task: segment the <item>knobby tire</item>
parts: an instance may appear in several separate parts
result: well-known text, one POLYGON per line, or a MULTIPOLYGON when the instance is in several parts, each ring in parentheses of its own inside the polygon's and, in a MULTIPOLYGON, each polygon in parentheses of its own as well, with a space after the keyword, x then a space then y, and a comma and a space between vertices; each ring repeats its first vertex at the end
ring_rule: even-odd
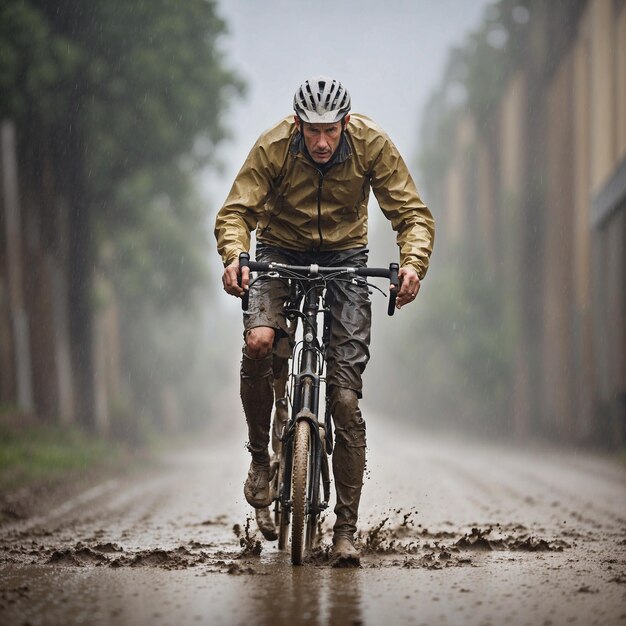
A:
POLYGON ((309 465, 310 433, 310 425, 304 419, 296 424, 294 440, 294 446, 292 480, 292 518, 291 522, 292 530, 291 557, 293 565, 302 565, 305 539, 304 532, 305 528, 309 465))

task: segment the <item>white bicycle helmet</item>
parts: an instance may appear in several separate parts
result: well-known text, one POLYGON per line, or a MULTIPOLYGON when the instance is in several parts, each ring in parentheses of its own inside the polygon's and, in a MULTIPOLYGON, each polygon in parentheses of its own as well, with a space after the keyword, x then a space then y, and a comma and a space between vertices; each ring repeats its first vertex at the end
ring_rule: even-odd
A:
POLYGON ((318 76, 307 80, 298 88, 294 96, 294 110, 302 121, 310 123, 332 123, 342 120, 349 112, 351 108, 351 101, 350 94, 340 82, 334 79, 322 76, 318 76))

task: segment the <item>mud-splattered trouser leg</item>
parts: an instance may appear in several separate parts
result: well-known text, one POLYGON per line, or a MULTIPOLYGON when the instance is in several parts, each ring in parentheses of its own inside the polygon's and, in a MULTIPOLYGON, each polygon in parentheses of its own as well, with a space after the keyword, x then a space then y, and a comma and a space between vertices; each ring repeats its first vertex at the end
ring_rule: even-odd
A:
POLYGON ((273 359, 272 355, 259 359, 248 358, 244 348, 241 367, 240 394, 248 427, 249 440, 248 447, 253 459, 258 463, 267 464, 269 460, 268 447, 270 439, 270 424, 274 400, 273 384, 274 380, 272 364, 273 359))
POLYGON ((335 537, 343 535, 353 539, 358 519, 358 511, 364 475, 366 443, 365 424, 358 406, 358 399, 355 391, 339 387, 334 387, 331 392, 330 400, 332 413, 335 425, 335 443, 332 459, 333 473, 336 490, 336 505, 335 509, 336 519, 334 530, 335 537))
MULTIPOLYGON (((330 302, 332 315, 331 332, 328 353, 328 377, 329 391, 328 398, 335 427, 335 444, 332 459, 333 473, 336 491, 336 522, 334 528, 335 538, 342 535, 352 539, 356 529, 366 456, 366 441, 365 424, 359 408, 362 386, 362 375, 369 358, 370 329, 371 325, 371 306, 367 287, 353 283, 337 282, 330 285, 330 302)), ((349 264, 365 265, 367 257, 365 253, 351 256, 349 264)))
MULTIPOLYGON (((288 371, 287 361, 291 354, 291 347, 288 339, 290 330, 283 311, 285 299, 289 296, 289 287, 281 280, 257 280, 250 288, 250 297, 248 310, 243 313, 244 335, 247 344, 248 333, 257 328, 273 328, 276 334, 274 345, 264 347, 265 358, 253 359, 249 358, 245 345, 241 371, 241 397, 249 431, 249 448, 253 456, 261 454, 260 449, 266 455, 269 442, 271 414, 274 407, 274 397, 277 401, 276 413, 279 418, 286 412, 286 401, 281 401, 284 397, 288 371)), ((263 262, 290 262, 278 250, 260 245, 257 248, 256 260, 263 262)), ((272 448, 276 452, 277 441, 273 432, 272 437, 272 448)))
POLYGON ((272 450, 277 457, 280 453, 280 437, 284 427, 288 419, 288 404, 286 396, 286 387, 289 370, 289 363, 288 359, 274 354, 273 361, 273 386, 274 390, 275 404, 271 438, 272 450))

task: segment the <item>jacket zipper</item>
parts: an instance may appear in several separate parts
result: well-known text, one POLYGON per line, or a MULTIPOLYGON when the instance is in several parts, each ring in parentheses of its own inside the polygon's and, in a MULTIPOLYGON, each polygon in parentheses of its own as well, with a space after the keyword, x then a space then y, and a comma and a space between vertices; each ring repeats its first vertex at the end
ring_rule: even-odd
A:
POLYGON ((322 172, 318 170, 319 174, 319 181, 317 199, 318 224, 318 232, 320 241, 319 245, 320 249, 323 245, 323 239, 321 223, 321 205, 322 191, 323 181, 324 177, 322 172))

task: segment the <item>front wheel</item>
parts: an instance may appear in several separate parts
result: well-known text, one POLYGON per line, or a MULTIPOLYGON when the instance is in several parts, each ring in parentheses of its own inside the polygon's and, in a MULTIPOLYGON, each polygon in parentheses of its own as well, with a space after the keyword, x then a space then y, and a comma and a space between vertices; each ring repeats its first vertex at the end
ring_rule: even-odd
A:
POLYGON ((311 443, 310 425, 304 420, 297 422, 294 439, 294 446, 292 480, 292 518, 291 523, 292 529, 291 558, 293 565, 302 565, 305 539, 304 535, 307 506, 307 497, 309 473, 309 455, 311 443))

